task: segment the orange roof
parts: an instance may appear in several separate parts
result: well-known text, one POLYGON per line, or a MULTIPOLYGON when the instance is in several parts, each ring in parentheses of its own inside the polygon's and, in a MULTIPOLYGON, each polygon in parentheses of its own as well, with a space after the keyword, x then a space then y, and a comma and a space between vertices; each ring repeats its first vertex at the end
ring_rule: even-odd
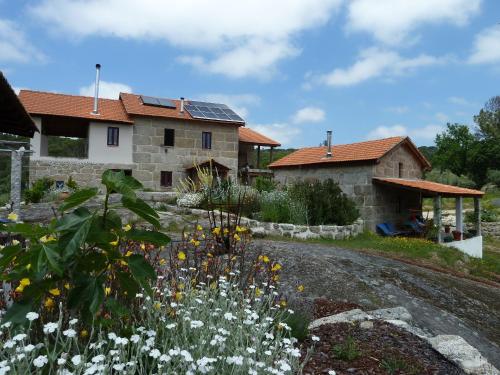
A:
POLYGON ((128 117, 120 100, 104 99, 99 99, 99 115, 92 114, 94 99, 93 97, 80 96, 42 92, 27 90, 21 90, 19 96, 20 100, 30 115, 48 115, 83 118, 95 121, 102 121, 126 123, 134 123, 128 117))
MULTIPOLYGON (((176 105, 176 109, 149 105, 144 105, 140 97, 141 95, 126 93, 120 93, 120 98, 124 106, 126 111, 129 115, 158 117, 171 118, 184 119, 184 120, 217 122, 222 124, 235 125, 241 126, 241 123, 226 121, 222 121, 199 119, 194 119, 185 109, 183 113, 180 112, 180 100, 175 100, 169 99, 176 105)), ((186 99, 185 104, 190 103, 186 99)))
POLYGON ((470 189, 423 180, 414 180, 398 178, 381 178, 375 177, 372 181, 384 184, 419 191, 425 194, 432 196, 440 195, 445 196, 456 196, 481 197, 485 193, 479 190, 470 189))
POLYGON ((403 143, 409 147, 410 149, 421 162, 424 168, 429 168, 430 164, 411 141, 408 137, 392 137, 383 139, 340 145, 336 145, 332 146, 332 157, 326 157, 327 150, 327 146, 304 148, 300 149, 270 164, 268 168, 297 167, 307 165, 321 165, 337 163, 368 162, 376 162, 382 157, 395 147, 403 143))
POLYGON ((239 140, 240 142, 263 146, 270 146, 274 147, 281 146, 281 144, 255 131, 249 128, 241 127, 239 129, 239 140))

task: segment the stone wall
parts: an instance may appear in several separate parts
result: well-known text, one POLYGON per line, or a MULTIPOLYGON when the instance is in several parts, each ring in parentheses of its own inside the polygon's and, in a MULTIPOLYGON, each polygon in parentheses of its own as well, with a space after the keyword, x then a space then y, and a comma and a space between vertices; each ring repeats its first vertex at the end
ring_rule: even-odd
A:
POLYGON ((67 181, 70 176, 81 186, 92 187, 100 187, 101 176, 104 171, 110 169, 116 169, 133 170, 136 166, 129 164, 93 163, 83 159, 41 157, 37 159, 30 159, 29 166, 30 183, 31 183, 43 177, 49 177, 56 181, 67 181))
POLYGON ((404 146, 397 147, 381 158, 379 163, 375 165, 374 176, 377 177, 397 177, 412 179, 420 179, 423 175, 422 167, 419 161, 413 153, 409 150, 407 146, 403 145, 404 146), (402 163, 402 176, 399 175, 399 163, 402 163))
POLYGON ((212 158, 230 169, 229 176, 236 180, 238 164, 238 127, 233 125, 165 119, 140 117, 135 119, 133 142, 133 161, 136 166, 133 172, 133 176, 143 183, 146 188, 158 191, 165 191, 172 190, 183 178, 187 177, 186 168, 192 167, 196 163, 202 163, 212 158), (167 188, 160 186, 161 171, 169 171, 173 172, 172 178, 173 184, 172 188, 167 188), (173 147, 164 146, 164 129, 175 129, 175 142, 173 147), (202 131, 212 132, 212 148, 208 150, 202 149, 202 131))

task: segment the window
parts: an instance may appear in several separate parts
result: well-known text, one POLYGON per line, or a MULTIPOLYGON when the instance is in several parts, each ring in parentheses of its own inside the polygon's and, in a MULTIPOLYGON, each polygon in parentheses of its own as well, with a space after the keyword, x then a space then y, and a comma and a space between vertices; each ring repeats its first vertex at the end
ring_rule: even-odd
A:
POLYGON ((119 144, 119 128, 117 127, 108 127, 107 138, 107 145, 110 146, 118 146, 119 144))
POLYGON ((202 135, 202 148, 205 149, 211 149, 212 137, 212 133, 210 132, 203 132, 202 135))
POLYGON ((174 129, 164 129, 164 146, 174 146, 175 137, 175 133, 174 129))
POLYGON ((172 185, 172 172, 170 171, 161 171, 161 178, 160 185, 163 187, 171 187, 172 185))
POLYGON ((399 162, 401 163, 398 163, 398 177, 401 178, 403 177, 403 163, 399 162))

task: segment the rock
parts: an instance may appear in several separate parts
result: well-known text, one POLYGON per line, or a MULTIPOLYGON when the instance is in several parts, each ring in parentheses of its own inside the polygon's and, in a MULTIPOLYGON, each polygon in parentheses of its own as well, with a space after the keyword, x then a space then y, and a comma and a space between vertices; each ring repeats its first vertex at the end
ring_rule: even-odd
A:
POLYGON ((366 321, 362 321, 360 324, 360 328, 363 329, 372 329, 373 327, 373 322, 368 320, 366 321))
POLYGON ((360 321, 369 320, 373 318, 372 316, 359 309, 352 310, 333 315, 321 318, 313 321, 309 324, 309 329, 313 329, 326 324, 332 324, 339 323, 360 321))
POLYGON ((482 375, 499 375, 500 372, 483 357, 479 352, 479 351, 466 342, 462 337, 454 335, 440 335, 427 339, 434 349, 451 361, 455 363, 463 369, 467 374, 482 375))
POLYGON ((417 327, 412 326, 405 321, 401 320, 393 319, 395 320, 384 320, 388 323, 392 324, 405 330, 413 334, 422 338, 427 339, 429 338, 429 335, 419 328, 417 327))
POLYGON ((368 312, 371 315, 378 319, 385 320, 399 320, 407 322, 413 320, 411 315, 406 308, 400 306, 397 307, 373 310, 368 312))

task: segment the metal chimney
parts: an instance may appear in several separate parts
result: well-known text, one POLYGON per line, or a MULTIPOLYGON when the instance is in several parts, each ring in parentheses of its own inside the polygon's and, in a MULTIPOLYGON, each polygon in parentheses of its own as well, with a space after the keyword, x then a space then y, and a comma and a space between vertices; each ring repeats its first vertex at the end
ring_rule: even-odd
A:
POLYGON ((185 101, 184 97, 181 97, 180 100, 180 113, 184 113, 184 99, 185 101))
POLYGON ((332 156, 332 132, 333 131, 329 130, 327 132, 327 151, 326 156, 327 158, 331 158, 332 156))
POLYGON ((96 64, 96 74, 95 85, 94 104, 92 114, 97 115, 99 114, 98 107, 99 90, 100 70, 101 66, 100 64, 96 64))

